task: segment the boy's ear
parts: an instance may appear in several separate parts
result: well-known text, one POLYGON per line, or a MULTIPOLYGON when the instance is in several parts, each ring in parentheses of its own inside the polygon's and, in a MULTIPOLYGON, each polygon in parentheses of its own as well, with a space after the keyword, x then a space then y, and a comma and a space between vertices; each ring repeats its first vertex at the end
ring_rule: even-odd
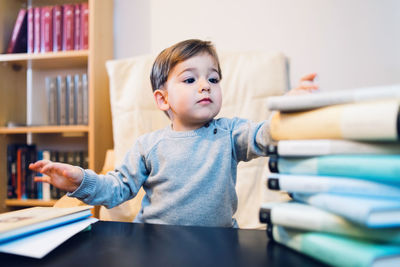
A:
POLYGON ((159 89, 157 89, 153 94, 158 108, 163 111, 165 111, 169 110, 170 107, 168 103, 168 94, 167 90, 159 89))

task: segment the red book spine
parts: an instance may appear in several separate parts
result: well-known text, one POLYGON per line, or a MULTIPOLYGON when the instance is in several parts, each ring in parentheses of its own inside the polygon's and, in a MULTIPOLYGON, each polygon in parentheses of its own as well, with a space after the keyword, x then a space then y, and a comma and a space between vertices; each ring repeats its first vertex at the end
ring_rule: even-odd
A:
POLYGON ((62 49, 62 7, 60 6, 54 6, 53 9, 53 51, 61 51, 62 49))
POLYGON ((80 23, 81 17, 80 12, 81 14, 81 5, 79 4, 75 4, 75 8, 74 23, 74 50, 79 50, 80 48, 80 35, 81 28, 80 23))
POLYGON ((21 9, 18 14, 17 19, 15 23, 11 38, 8 46, 7 53, 12 53, 14 52, 17 40, 17 38, 21 30, 23 21, 24 21, 25 17, 27 12, 26 9, 21 9))
POLYGON ((74 46, 74 5, 66 4, 67 5, 63 5, 63 40, 62 42, 63 46, 62 46, 64 51, 73 50, 74 46))
POLYGON ((32 7, 31 6, 28 10, 28 41, 27 52, 29 53, 33 53, 34 51, 34 8, 32 7))
POLYGON ((22 197, 22 165, 21 167, 22 159, 22 151, 23 150, 19 149, 17 151, 17 199, 21 199, 22 197))
POLYGON ((88 3, 82 3, 81 6, 81 13, 80 11, 81 16, 80 25, 81 25, 80 38, 80 49, 86 50, 88 47, 89 41, 88 43, 89 33, 89 8, 88 3))
POLYGON ((49 52, 53 50, 53 40, 52 13, 52 7, 50 6, 44 6, 46 7, 42 7, 41 18, 41 51, 44 52, 49 52))
POLYGON ((41 8, 39 7, 35 7, 34 10, 34 51, 35 53, 39 53, 40 52, 41 44, 41 36, 40 32, 41 26, 40 28, 41 14, 41 8))

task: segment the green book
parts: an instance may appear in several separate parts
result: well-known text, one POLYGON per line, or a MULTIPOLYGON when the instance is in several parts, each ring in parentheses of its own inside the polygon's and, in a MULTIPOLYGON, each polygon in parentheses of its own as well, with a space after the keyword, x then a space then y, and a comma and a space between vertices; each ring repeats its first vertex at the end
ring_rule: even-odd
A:
POLYGON ((274 225, 269 225, 267 230, 270 238, 278 243, 330 265, 343 267, 350 266, 354 267, 381 266, 389 267, 392 266, 400 266, 400 246, 369 242, 330 234, 315 232, 306 232, 274 225))

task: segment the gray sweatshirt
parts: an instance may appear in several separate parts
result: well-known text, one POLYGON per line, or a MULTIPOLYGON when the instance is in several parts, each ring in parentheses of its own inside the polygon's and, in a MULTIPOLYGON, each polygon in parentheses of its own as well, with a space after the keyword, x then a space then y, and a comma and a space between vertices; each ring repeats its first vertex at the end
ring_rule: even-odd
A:
POLYGON ((240 161, 247 161, 260 156, 266 156, 266 147, 271 141, 269 130, 269 121, 254 123, 244 119, 236 118, 230 119, 223 118, 213 120, 196 130, 181 132, 173 131, 171 126, 139 137, 135 144, 126 155, 122 164, 113 171, 103 175, 98 175, 90 170, 84 170, 84 178, 79 188, 68 195, 80 199, 89 205, 104 205, 109 209, 135 197, 142 185, 146 193, 142 201, 142 207, 134 222, 182 225, 217 226, 229 227, 236 226, 233 216, 237 208, 237 195, 235 190, 237 165, 240 161))

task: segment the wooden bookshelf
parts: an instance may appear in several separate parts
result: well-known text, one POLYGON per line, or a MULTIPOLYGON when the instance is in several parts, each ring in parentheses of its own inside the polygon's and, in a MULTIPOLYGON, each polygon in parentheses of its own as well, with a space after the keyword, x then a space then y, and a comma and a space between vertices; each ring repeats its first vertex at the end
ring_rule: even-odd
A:
POLYGON ((56 201, 26 200, 6 199, 7 191, 7 145, 11 143, 29 143, 36 144, 39 149, 52 149, 52 145, 66 150, 78 147, 87 150, 89 168, 100 172, 104 163, 106 151, 113 147, 112 134, 112 126, 109 96, 109 83, 105 65, 106 61, 113 58, 113 1, 76 0, 0 0, 0 212, 7 211, 10 207, 53 206, 56 201), (29 5, 36 6, 56 5, 78 3, 87 2, 89 6, 89 50, 67 51, 29 54, 25 53, 11 54, 3 54, 7 48, 19 10, 29 5), (35 122, 40 107, 46 106, 44 77, 48 76, 72 74, 75 73, 87 73, 88 79, 88 125, 48 126, 28 126, 31 125, 43 125, 35 122), (29 125, 27 126, 7 127, 11 121, 16 125, 29 125))

